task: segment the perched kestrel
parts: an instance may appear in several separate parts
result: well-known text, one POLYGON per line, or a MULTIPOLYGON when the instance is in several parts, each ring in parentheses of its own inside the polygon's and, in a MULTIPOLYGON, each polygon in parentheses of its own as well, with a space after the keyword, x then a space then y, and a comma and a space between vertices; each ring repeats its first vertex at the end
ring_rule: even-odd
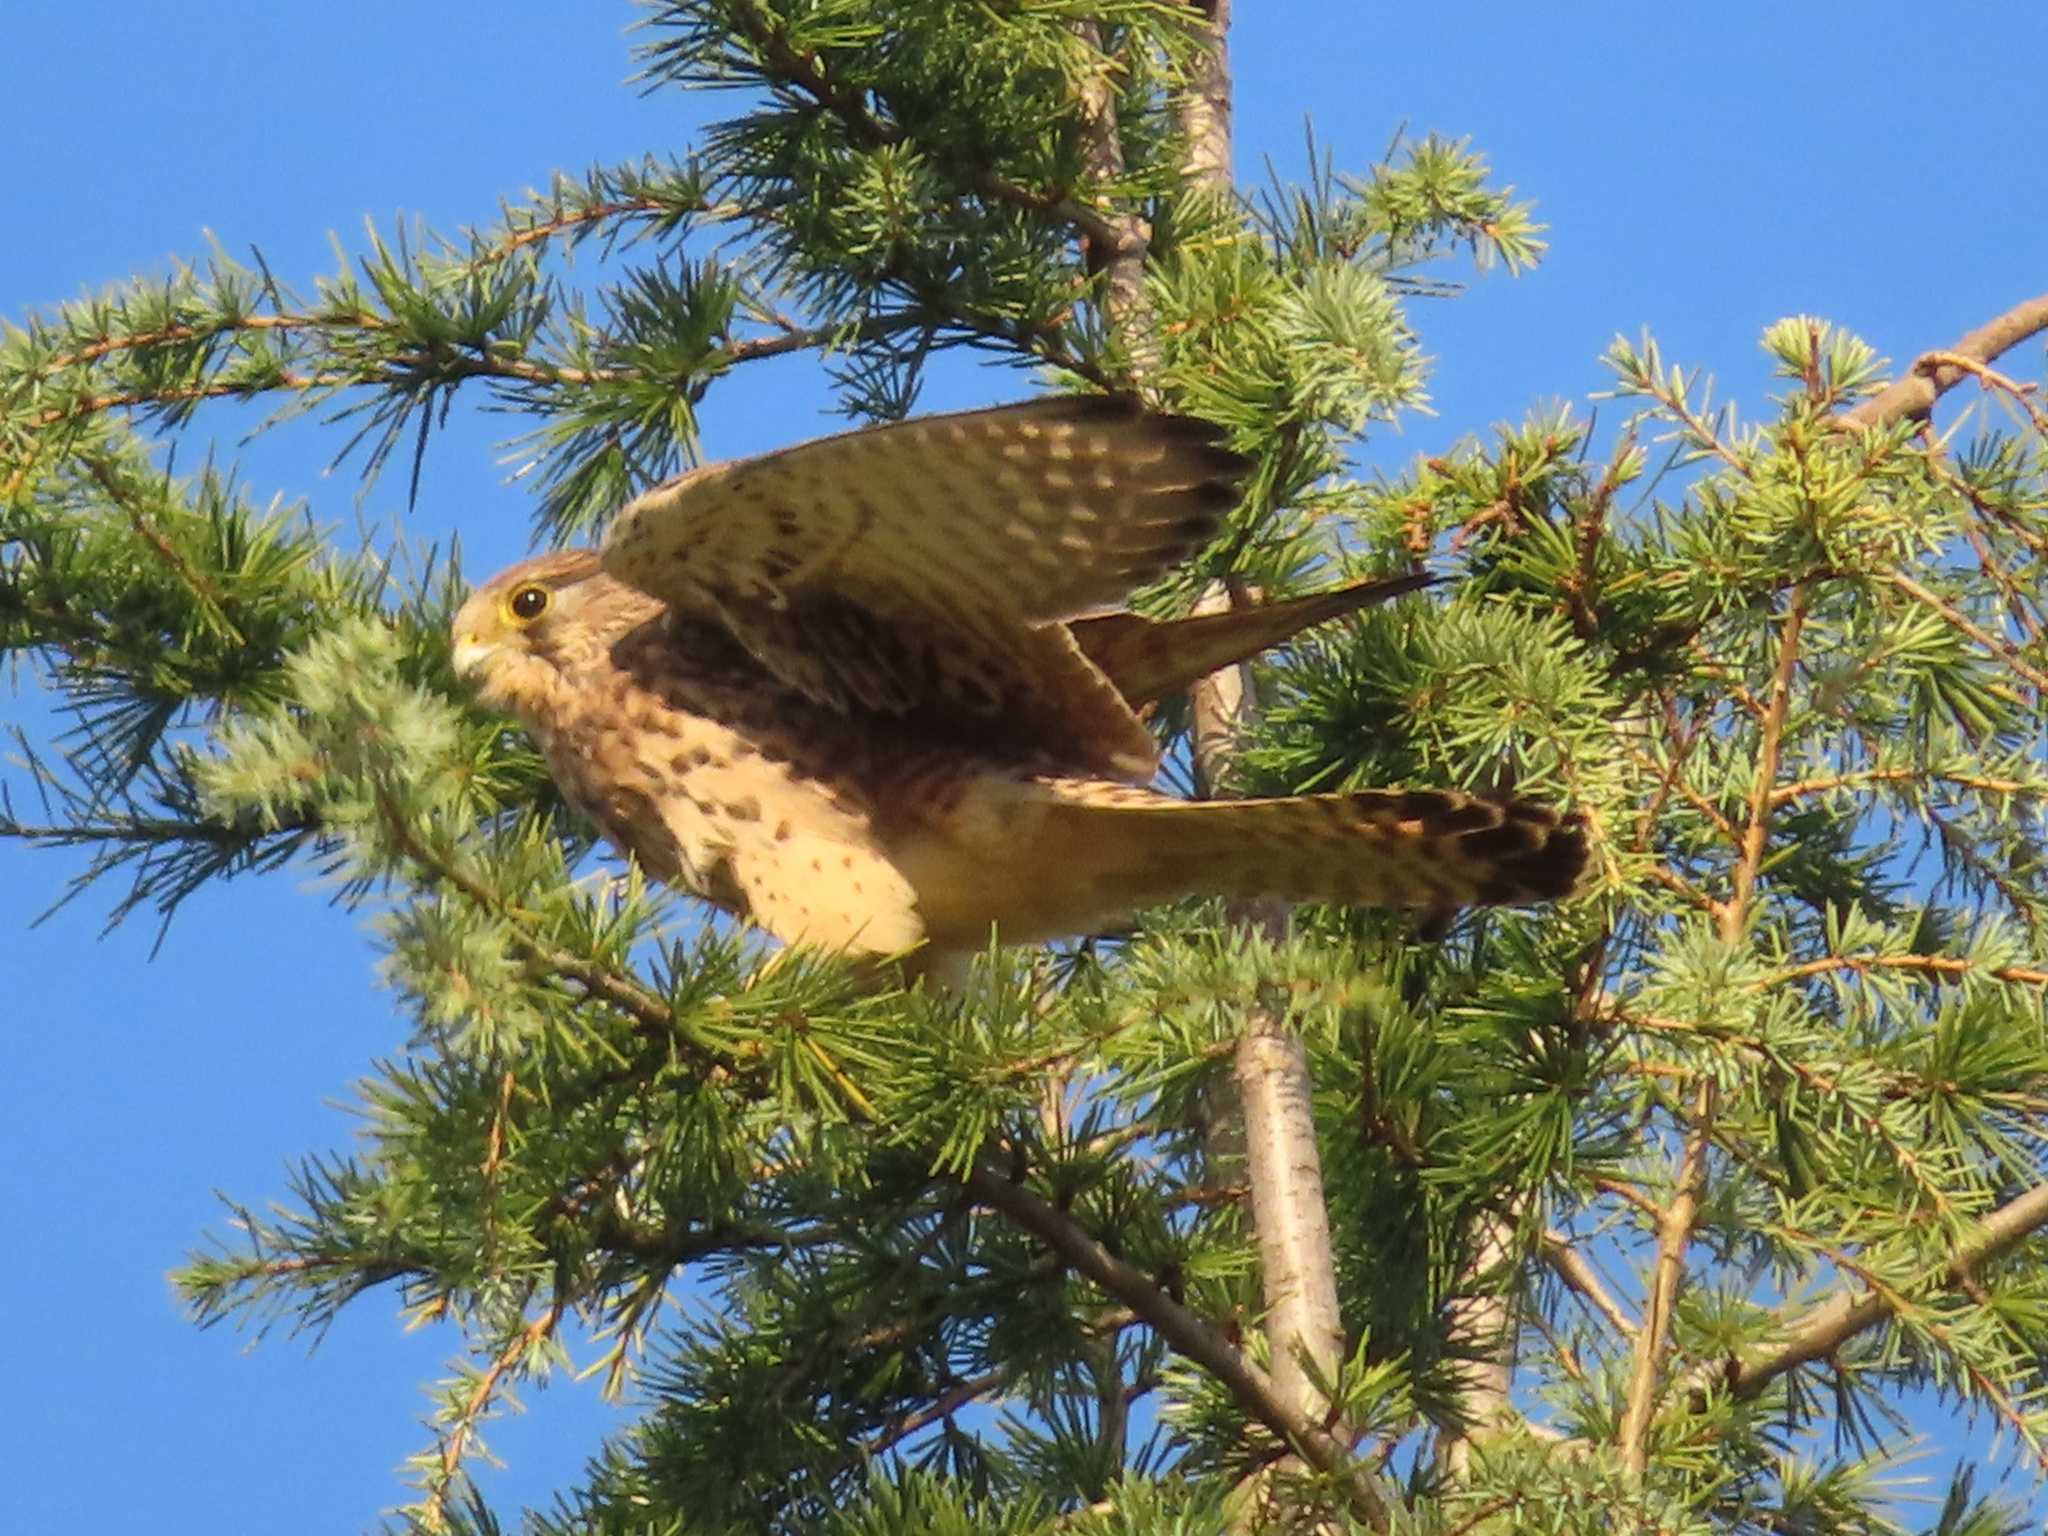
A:
POLYGON ((1569 894, 1587 857, 1578 819, 1526 801, 1421 789, 1193 803, 1149 789, 1159 751, 1138 710, 1305 628, 1420 584, 1372 583, 1248 610, 1159 623, 1105 608, 1204 544, 1250 468, 1209 425, 1112 400, 1064 398, 879 426, 685 474, 632 501, 599 551, 564 551, 521 562, 473 593, 453 622, 455 666, 532 731, 564 793, 653 876, 750 919, 783 940, 907 958, 912 970, 952 977, 992 937, 1028 943, 1104 931, 1141 907, 1196 893, 1428 909, 1541 901, 1569 894))

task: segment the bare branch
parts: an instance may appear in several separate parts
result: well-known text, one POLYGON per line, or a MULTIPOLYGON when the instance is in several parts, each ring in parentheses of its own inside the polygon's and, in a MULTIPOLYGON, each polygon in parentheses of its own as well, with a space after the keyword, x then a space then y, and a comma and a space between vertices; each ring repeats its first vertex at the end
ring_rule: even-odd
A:
MULTIPOLYGON (((1246 1169, 1260 1251, 1266 1331, 1277 1386, 1296 1413, 1320 1418, 1326 1407, 1316 1380, 1333 1380, 1343 1355, 1344 1338, 1325 1194, 1313 1119, 1312 1086, 1303 1045, 1277 1010, 1261 1002, 1250 1009, 1237 1044, 1232 1078, 1244 1125, 1246 1169)), ((1233 666, 1202 679, 1192 690, 1195 774, 1204 795, 1228 793, 1240 734, 1255 714, 1242 666, 1233 666)), ((1235 902, 1228 908, 1232 923, 1278 941, 1288 933, 1288 913, 1280 902, 1235 902)), ((1206 593, 1196 611, 1225 611, 1235 598, 1219 584, 1206 593)))
MULTIPOLYGON (((1244 1156, 1259 1247, 1273 1390, 1291 1415, 1315 1423, 1329 1410, 1317 1380, 1334 1381, 1343 1355, 1344 1337, 1320 1158, 1315 1137, 1311 1081, 1304 1047, 1278 1010, 1260 1003, 1250 1010, 1236 1048, 1232 1078, 1244 1129, 1244 1156)), ((1190 181, 1222 196, 1231 191, 1231 90, 1227 52, 1230 0, 1188 0, 1205 18, 1208 39, 1178 106, 1187 140, 1186 172, 1190 181)), ((1243 668, 1228 666, 1191 688, 1196 775, 1204 795, 1227 793, 1240 731, 1256 717, 1243 668)), ((1121 321, 1140 366, 1155 350, 1143 305, 1142 264, 1150 233, 1131 215, 1123 248, 1107 264, 1111 317, 1121 321)), ((1105 81, 1100 97, 1084 103, 1093 170, 1102 173, 1122 165, 1105 81)), ((1232 923, 1278 940, 1288 931, 1287 909, 1278 903, 1237 903, 1229 910, 1232 923)), ((1198 610, 1223 611, 1239 604, 1245 595, 1218 586, 1206 594, 1198 610)), ((1304 1444, 1300 1447, 1312 1465, 1324 1465, 1304 1444)))
MULTIPOLYGON (((1144 290, 1144 266, 1152 235, 1147 222, 1134 212, 1093 215, 1093 225, 1081 225, 1083 261, 1090 272, 1103 275, 1103 311, 1127 340, 1134 372, 1143 377, 1157 357, 1157 346, 1144 290)), ((1088 179, 1100 184, 1112 184, 1123 175, 1125 165, 1113 91, 1107 74, 1097 73, 1083 82, 1077 108, 1079 142, 1088 179)), ((1100 27, 1091 21, 1077 24, 1078 34, 1100 54, 1104 42, 1100 27)))
POLYGON ((1459 1424, 1444 1436, 1442 1458, 1454 1477, 1462 1481, 1470 1475, 1473 1445, 1483 1439, 1511 1413, 1513 1329, 1509 1299, 1498 1289, 1498 1273, 1514 1259, 1515 1219, 1489 1211, 1473 1221, 1471 1257, 1458 1277, 1461 1293, 1446 1308, 1448 1330, 1455 1342, 1475 1349, 1474 1356, 1458 1364, 1456 1392, 1459 1424))
POLYGON ((1262 1004, 1252 1009, 1234 1058, 1234 1075, 1244 1113, 1247 1167, 1253 1222, 1259 1244, 1268 1340, 1276 1387, 1298 1414, 1320 1418, 1327 1409, 1316 1379, 1333 1380, 1344 1350, 1344 1335, 1336 1288, 1325 1192, 1314 1130, 1311 1080, 1303 1044, 1276 1009, 1262 1004))
POLYGON ((1076 1272, 1131 1309, 1181 1355, 1210 1372, 1249 1414, 1295 1448, 1313 1468, 1342 1481, 1358 1517, 1375 1530, 1389 1529, 1388 1505, 1366 1470, 1354 1463, 1346 1447, 1312 1418, 1301 1414, 1280 1393, 1274 1380, 1247 1359, 1204 1319, 1168 1295, 1151 1277, 1116 1255, 1063 1211, 1022 1186, 987 1168, 976 1168, 965 1181, 968 1194, 1040 1239, 1076 1272))
POLYGON ((1625 1466, 1632 1477, 1640 1479, 1648 1465, 1648 1438, 1662 1356, 1669 1337, 1677 1295, 1685 1274, 1685 1256, 1698 1214, 1702 1189, 1705 1151, 1710 1138, 1715 1101, 1711 1082, 1698 1086, 1685 1149, 1673 1197, 1658 1221, 1658 1250, 1644 1323, 1636 1335, 1631 1383, 1618 1439, 1625 1466))
POLYGON ((1232 0, 1187 0, 1191 7, 1204 16, 1209 38, 1190 70, 1179 104, 1179 116, 1187 147, 1185 167, 1190 181, 1227 194, 1232 185, 1232 127, 1233 97, 1228 50, 1232 0))
POLYGON ((1910 371, 1876 395, 1837 418, 1843 426, 1858 428, 1882 427, 1904 418, 1925 418, 1941 395, 1971 374, 1971 364, 1987 364, 2034 335, 2048 329, 2048 293, 2026 301, 1969 334, 1947 350, 1918 358, 1910 371))

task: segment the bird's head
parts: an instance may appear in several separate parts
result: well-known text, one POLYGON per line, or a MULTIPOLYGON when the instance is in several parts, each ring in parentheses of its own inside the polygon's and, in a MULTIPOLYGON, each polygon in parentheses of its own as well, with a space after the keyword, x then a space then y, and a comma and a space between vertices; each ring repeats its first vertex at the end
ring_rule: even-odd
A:
POLYGON ((604 573, 596 550, 566 550, 521 561, 475 590, 459 609, 452 624, 453 664, 458 674, 472 682, 484 701, 520 712, 555 683, 563 671, 599 659, 620 636, 659 614, 662 603, 604 573))

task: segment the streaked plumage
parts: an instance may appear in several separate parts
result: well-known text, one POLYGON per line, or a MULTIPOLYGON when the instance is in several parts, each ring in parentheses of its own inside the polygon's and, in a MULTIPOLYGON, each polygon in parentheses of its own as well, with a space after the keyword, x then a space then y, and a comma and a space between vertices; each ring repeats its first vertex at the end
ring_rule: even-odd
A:
POLYGON ((1021 943, 1102 930, 1141 906, 1199 892, 1447 910, 1468 904, 1540 901, 1569 893, 1587 855, 1579 823, 1540 806, 1439 791, 1394 791, 1193 804, 1147 789, 1158 755, 1137 710, 1213 670, 1418 583, 1372 583, 1253 610, 1164 623, 1100 611, 1201 545, 1249 467, 1202 424, 1107 400, 1052 400, 874 428, 687 474, 641 496, 623 512, 602 550, 549 554, 516 566, 473 593, 454 623, 457 665, 535 734, 562 789, 654 876, 751 918, 779 938, 886 955, 916 949, 913 968, 951 972, 991 936, 1021 943))

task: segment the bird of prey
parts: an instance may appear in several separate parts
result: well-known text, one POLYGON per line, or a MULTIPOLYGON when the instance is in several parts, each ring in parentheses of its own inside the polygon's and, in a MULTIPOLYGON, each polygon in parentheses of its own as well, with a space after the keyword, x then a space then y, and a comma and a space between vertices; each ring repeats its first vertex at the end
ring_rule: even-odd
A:
POLYGON ((742 461, 705 465, 644 493, 622 511, 602 548, 527 559, 473 592, 452 625, 456 669, 533 733, 562 791, 652 876, 750 919, 780 940, 903 959, 910 971, 952 981, 989 941, 1032 942, 1103 932, 1142 907, 1195 893, 1412 908, 1440 916, 1465 905, 1530 903, 1569 895, 1587 858, 1579 819, 1524 800, 1417 789, 1193 802, 1150 789, 1160 753, 1140 714, 1152 702, 1319 623, 1421 584, 1417 578, 1365 584, 1240 611, 1159 623, 1108 608, 1203 545, 1238 498, 1250 461, 1221 447, 1215 427, 1111 398, 1061 398, 870 427, 742 461))

